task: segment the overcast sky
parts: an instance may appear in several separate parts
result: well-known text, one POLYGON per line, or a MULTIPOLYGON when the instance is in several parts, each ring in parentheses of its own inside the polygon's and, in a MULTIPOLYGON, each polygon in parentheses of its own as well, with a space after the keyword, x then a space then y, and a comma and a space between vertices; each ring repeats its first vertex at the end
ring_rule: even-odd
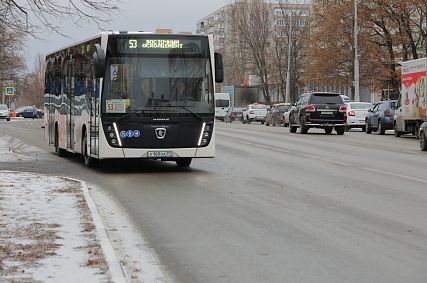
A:
MULTIPOLYGON (((227 4, 230 0, 121 0, 119 5, 120 11, 115 14, 111 22, 103 25, 103 29, 107 30, 146 31, 153 31, 159 27, 165 27, 172 28, 174 32, 187 31, 195 33, 197 21, 227 4)), ((28 68, 32 71, 37 54, 45 54, 80 40, 93 36, 101 31, 97 28, 96 24, 87 24, 81 28, 73 24, 65 22, 57 24, 63 27, 62 31, 72 39, 63 37, 57 34, 47 33, 41 34, 42 40, 29 39, 26 51, 26 57, 28 68)))

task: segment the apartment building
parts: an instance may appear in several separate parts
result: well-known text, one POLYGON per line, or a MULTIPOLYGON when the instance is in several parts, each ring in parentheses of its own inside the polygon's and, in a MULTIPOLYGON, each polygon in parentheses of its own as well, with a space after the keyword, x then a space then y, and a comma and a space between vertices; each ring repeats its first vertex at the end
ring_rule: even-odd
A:
MULTIPOLYGON (((214 40, 215 51, 223 53, 225 64, 225 71, 226 75, 224 85, 243 85, 254 86, 259 81, 253 69, 249 66, 238 65, 236 56, 235 43, 236 39, 235 34, 237 29, 235 25, 236 21, 233 18, 233 10, 237 9, 247 1, 235 1, 234 3, 226 5, 199 20, 197 23, 196 34, 213 34, 214 40)), ((291 19, 293 29, 309 25, 309 21, 311 5, 306 3, 296 4, 285 4, 284 1, 271 1, 263 4, 268 9, 272 25, 271 30, 271 37, 268 41, 269 49, 267 52, 268 56, 274 55, 274 47, 277 42, 287 45, 289 30, 289 23, 291 19)), ((272 86, 272 101, 282 101, 283 99, 279 94, 280 90, 276 85, 278 80, 269 82, 272 86)), ((301 87, 297 86, 299 92, 301 87)), ((248 1, 248 5, 253 1, 248 1)), ((272 77, 277 77, 277 75, 272 75, 272 77)), ((258 4, 264 2, 260 1, 258 4)))
POLYGON ((198 34, 213 35, 214 39, 214 43, 215 51, 223 52, 226 46, 226 38, 231 36, 232 25, 230 16, 231 14, 232 4, 229 4, 204 17, 197 22, 197 26, 196 33, 198 34))

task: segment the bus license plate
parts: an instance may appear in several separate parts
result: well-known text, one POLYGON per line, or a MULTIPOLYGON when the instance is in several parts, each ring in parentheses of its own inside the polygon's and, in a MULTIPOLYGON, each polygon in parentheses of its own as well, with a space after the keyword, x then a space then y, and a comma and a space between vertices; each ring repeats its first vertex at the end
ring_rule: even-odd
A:
POLYGON ((147 156, 151 158, 159 158, 172 157, 173 155, 172 151, 151 151, 147 153, 147 156))

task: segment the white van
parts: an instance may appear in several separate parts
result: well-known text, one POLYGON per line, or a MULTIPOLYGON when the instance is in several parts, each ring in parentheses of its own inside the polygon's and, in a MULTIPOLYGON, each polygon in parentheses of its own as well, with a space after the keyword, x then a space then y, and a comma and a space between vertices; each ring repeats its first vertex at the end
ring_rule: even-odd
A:
POLYGON ((215 93, 215 118, 220 120, 224 120, 224 118, 230 107, 230 94, 228 93, 215 93))

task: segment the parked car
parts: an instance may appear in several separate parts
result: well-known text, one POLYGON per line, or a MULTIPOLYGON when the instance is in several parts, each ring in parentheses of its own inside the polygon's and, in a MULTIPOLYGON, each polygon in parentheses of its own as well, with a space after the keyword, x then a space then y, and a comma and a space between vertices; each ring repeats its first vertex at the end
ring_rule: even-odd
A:
POLYGON ((263 104, 255 103, 248 105, 244 111, 242 113, 242 123, 250 123, 254 121, 257 121, 262 123, 260 124, 264 124, 267 112, 267 106, 263 104))
POLYGON ((424 120, 423 124, 421 124, 419 134, 420 145, 420 149, 423 151, 427 151, 427 139, 426 141, 427 135, 427 122, 425 117, 424 120))
POLYGON ((346 95, 341 95, 341 97, 344 103, 346 103, 350 102, 350 98, 346 95))
POLYGON ((0 104, 0 119, 7 119, 5 120, 10 121, 10 112, 8 106, 4 104, 0 104))
POLYGON ((266 126, 272 125, 273 126, 280 125, 284 122, 284 118, 283 114, 289 109, 290 105, 289 103, 279 103, 277 104, 273 104, 272 107, 267 110, 266 118, 265 122, 266 126))
POLYGON ((383 136, 386 130, 390 130, 394 129, 394 111, 398 108, 398 104, 397 100, 385 100, 387 101, 382 101, 376 104, 375 104, 373 108, 368 110, 368 113, 366 117, 366 134, 370 134, 374 131, 383 136))
POLYGON ((24 106, 20 107, 15 110, 16 114, 16 117, 31 118, 41 118, 44 116, 44 112, 42 110, 38 109, 34 112, 34 107, 32 106, 24 106))
POLYGON ((343 135, 345 131, 346 119, 346 107, 339 93, 319 92, 312 93, 308 93, 304 94, 299 98, 289 114, 289 128, 291 133, 295 133, 300 126, 300 134, 306 134, 310 128, 321 128, 325 130, 325 133, 330 134, 334 128, 338 135, 343 135))
POLYGON ((347 114, 346 131, 347 131, 353 128, 361 128, 364 133, 366 130, 366 117, 368 113, 368 110, 373 108, 373 104, 372 103, 364 102, 348 102, 350 103, 346 103, 347 107, 347 114))
POLYGON ((242 116, 243 110, 246 108, 231 108, 231 106, 224 117, 224 122, 229 123, 230 123, 233 121, 240 121, 242 116))
POLYGON ((289 125, 289 116, 292 110, 295 106, 294 104, 291 104, 289 108, 285 111, 283 115, 284 119, 283 124, 284 127, 288 127, 289 125))

